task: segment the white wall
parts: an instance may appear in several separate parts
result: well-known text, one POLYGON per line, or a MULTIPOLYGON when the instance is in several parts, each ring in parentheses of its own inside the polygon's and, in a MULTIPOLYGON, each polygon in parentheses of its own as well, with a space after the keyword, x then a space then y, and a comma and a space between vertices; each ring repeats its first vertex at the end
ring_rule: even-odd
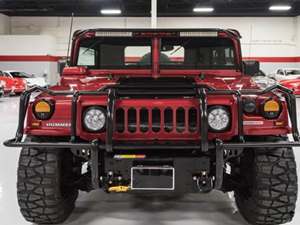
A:
MULTIPOLYGON (((56 55, 61 56, 66 56, 67 52, 68 41, 70 25, 70 18, 64 17, 11 17, 11 33, 17 35, 21 34, 44 35, 51 35, 55 37, 57 42, 56 49, 56 55)), ((74 19, 74 23, 73 30, 92 28, 136 28, 149 27, 150 23, 149 18, 137 18, 115 17, 79 17, 74 19)))
POLYGON ((56 53, 56 46, 57 42, 55 37, 51 35, 0 35, 0 55, 55 55, 56 53))
MULTIPOLYGON (((244 38, 242 39, 243 53, 244 57, 289 56, 295 56, 299 54, 296 47, 297 39, 297 33, 300 37, 300 25, 297 24, 300 19, 291 17, 263 18, 246 18, 229 17, 223 18, 219 17, 209 17, 171 18, 162 18, 158 18, 158 27, 165 28, 231 28, 239 30, 244 38)), ((53 35, 57 39, 56 55, 66 55, 70 18, 62 17, 44 17, 38 18, 34 17, 11 17, 11 34, 42 34, 53 35)), ((74 30, 78 29, 95 28, 133 28, 150 27, 150 18, 123 18, 95 17, 85 18, 81 17, 74 20, 74 30)))
POLYGON ((1 36, 3 34, 8 34, 10 31, 10 19, 9 17, 2 14, 0 14, 0 32, 1 36))

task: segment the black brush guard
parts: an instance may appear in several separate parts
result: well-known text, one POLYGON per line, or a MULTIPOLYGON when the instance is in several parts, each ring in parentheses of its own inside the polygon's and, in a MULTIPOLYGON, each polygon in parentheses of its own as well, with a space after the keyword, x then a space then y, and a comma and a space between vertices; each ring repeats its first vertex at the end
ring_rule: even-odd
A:
MULTIPOLYGON (((300 146, 299 135, 297 124, 296 101, 293 91, 280 85, 276 85, 269 87, 264 90, 217 90, 206 85, 173 85, 159 86, 160 90, 169 89, 173 91, 168 94, 179 96, 190 95, 196 96, 199 100, 200 104, 200 126, 201 140, 199 144, 175 145, 165 145, 161 144, 143 145, 114 144, 113 139, 113 135, 114 129, 113 124, 114 118, 115 100, 118 98, 119 94, 131 96, 141 94, 139 85, 123 85, 117 84, 115 85, 109 85, 95 91, 54 91, 40 87, 34 87, 24 92, 20 97, 19 116, 18 126, 15 138, 5 141, 4 145, 8 147, 39 147, 69 149, 91 149, 91 162, 92 182, 94 189, 99 188, 99 154, 103 154, 105 151, 110 153, 116 150, 146 150, 157 149, 161 150, 172 149, 198 149, 199 151, 206 152, 210 149, 216 149, 216 177, 214 187, 216 189, 221 189, 223 180, 224 150, 264 147, 291 147, 300 146), (294 141, 270 142, 245 142, 243 131, 243 118, 242 95, 262 95, 274 91, 278 91, 284 94, 287 103, 289 115, 291 123, 292 133, 294 141), (69 142, 39 142, 23 141, 24 129, 24 123, 31 94, 35 92, 40 92, 45 93, 51 96, 72 96, 71 136, 69 142), (238 142, 229 142, 223 143, 220 139, 212 143, 208 141, 207 95, 233 95, 236 97, 238 106, 238 142), (78 98, 85 95, 92 96, 108 95, 107 111, 106 143, 101 143, 98 139, 91 142, 79 142, 76 133, 77 104, 78 98)), ((157 95, 159 91, 157 86, 146 86, 142 87, 147 90, 142 95, 149 96, 157 95)))

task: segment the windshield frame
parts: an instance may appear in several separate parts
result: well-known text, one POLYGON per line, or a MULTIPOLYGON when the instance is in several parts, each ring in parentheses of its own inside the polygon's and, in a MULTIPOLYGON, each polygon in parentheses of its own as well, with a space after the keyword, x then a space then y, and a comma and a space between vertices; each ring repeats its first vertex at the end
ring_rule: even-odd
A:
MULTIPOLYGON (((233 42, 234 52, 236 55, 236 61, 237 69, 228 69, 226 70, 218 69, 166 69, 168 70, 158 68, 159 76, 197 76, 203 73, 220 77, 235 77, 240 76, 244 74, 244 66, 242 58, 242 53, 241 44, 240 40, 241 36, 230 30, 216 29, 159 29, 154 31, 150 29, 90 29, 88 30, 80 30, 75 32, 73 38, 70 57, 69 62, 69 66, 74 67, 79 67, 76 65, 77 61, 78 53, 81 40, 88 38, 95 38, 97 31, 113 34, 113 32, 132 32, 137 34, 142 37, 148 37, 152 39, 152 48, 153 46, 153 40, 156 38, 161 39, 159 38, 170 36, 178 36, 179 32, 199 32, 203 34, 213 31, 218 33, 218 37, 230 38, 233 42)), ((87 75, 94 76, 106 76, 110 75, 123 76, 155 76, 153 72, 155 65, 153 65, 152 68, 146 69, 88 69, 87 75)))

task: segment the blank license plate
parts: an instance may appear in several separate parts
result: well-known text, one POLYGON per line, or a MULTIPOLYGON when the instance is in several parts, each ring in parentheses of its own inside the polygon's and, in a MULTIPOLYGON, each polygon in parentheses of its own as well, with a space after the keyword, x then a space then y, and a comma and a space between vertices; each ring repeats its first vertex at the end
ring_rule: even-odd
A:
POLYGON ((161 167, 157 166, 153 167, 149 166, 138 166, 136 167, 132 167, 131 170, 131 189, 134 190, 174 190, 175 188, 175 169, 172 167, 161 167))

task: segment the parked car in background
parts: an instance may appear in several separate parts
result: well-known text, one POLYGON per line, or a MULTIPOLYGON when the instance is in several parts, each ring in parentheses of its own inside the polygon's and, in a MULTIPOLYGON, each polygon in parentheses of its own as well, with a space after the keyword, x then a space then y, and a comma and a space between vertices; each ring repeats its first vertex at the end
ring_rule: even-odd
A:
POLYGON ((0 80, 0 98, 3 97, 4 93, 5 82, 0 80))
POLYGON ((276 72, 267 76, 270 78, 277 81, 281 85, 293 90, 295 95, 298 96, 300 96, 300 68, 283 68, 276 70, 276 72))
POLYGON ((37 77, 33 75, 24 72, 14 71, 4 71, 4 75, 5 74, 8 76, 12 76, 10 77, 15 78, 24 79, 27 83, 27 85, 29 88, 35 86, 47 87, 47 84, 45 78, 41 77, 37 77))
POLYGON ((287 80, 289 80, 300 79, 300 68, 283 68, 276 70, 276 72, 272 74, 269 75, 269 77, 274 79, 278 81, 287 80))
POLYGON ((284 80, 280 81, 280 83, 281 85, 286 87, 294 91, 294 94, 298 97, 300 97, 300 79, 294 79, 292 80, 284 80))
POLYGON ((4 82, 4 93, 7 94, 20 94, 27 89, 27 85, 26 81, 20 78, 16 78, 12 77, 1 71, 0 72, 0 80, 4 82))

